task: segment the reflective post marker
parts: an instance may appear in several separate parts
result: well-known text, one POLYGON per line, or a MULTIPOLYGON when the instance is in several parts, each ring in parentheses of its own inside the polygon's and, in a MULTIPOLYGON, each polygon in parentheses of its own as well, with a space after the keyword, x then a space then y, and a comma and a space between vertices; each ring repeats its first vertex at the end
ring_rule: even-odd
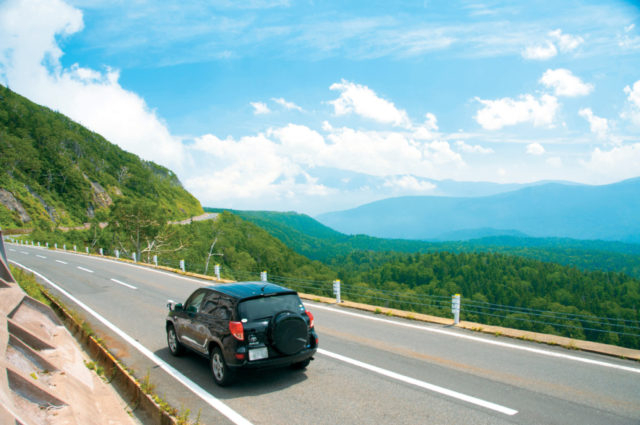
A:
POLYGON ((333 292, 336 297, 336 301, 338 304, 341 303, 340 280, 334 280, 333 285, 333 292))
POLYGON ((153 257, 153 261, 156 267, 158 266, 158 262, 157 255, 154 255, 153 257))
POLYGON ((180 260, 180 268, 182 272, 185 272, 185 262, 184 260, 180 260))
POLYGON ((262 271, 260 274, 260 277, 261 281, 266 282, 267 282, 267 273, 266 271, 262 271))
POLYGON ((452 312, 454 316, 454 325, 455 325, 459 324, 460 306, 460 294, 456 294, 452 296, 452 312))
POLYGON ((220 265, 218 264, 217 263, 214 267, 214 273, 216 277, 216 279, 220 280, 220 265))

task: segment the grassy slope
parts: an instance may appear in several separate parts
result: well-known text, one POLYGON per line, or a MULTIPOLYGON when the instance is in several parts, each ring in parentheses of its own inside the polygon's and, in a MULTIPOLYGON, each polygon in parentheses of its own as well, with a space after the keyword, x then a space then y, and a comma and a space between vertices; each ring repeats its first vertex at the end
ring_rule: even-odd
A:
POLYGON ((137 156, 125 151, 59 113, 38 105, 0 85, 0 188, 7 190, 20 202, 31 218, 32 222, 22 223, 17 214, 0 204, 0 226, 8 228, 43 226, 48 227, 54 222, 60 225, 77 225, 90 220, 89 210, 93 210, 98 219, 107 212, 95 198, 91 182, 97 183, 104 188, 113 201, 121 196, 136 198, 151 198, 170 211, 173 218, 182 218, 203 213, 198 201, 182 187, 174 173, 167 169, 152 162, 144 161, 137 156))

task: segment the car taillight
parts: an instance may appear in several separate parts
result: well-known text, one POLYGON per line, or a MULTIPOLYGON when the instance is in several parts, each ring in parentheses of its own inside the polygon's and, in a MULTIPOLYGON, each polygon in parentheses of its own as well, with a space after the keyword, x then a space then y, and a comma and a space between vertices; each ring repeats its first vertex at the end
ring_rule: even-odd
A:
POLYGON ((310 322, 309 327, 312 328, 314 327, 314 317, 311 312, 307 310, 306 313, 309 318, 310 322))
POLYGON ((233 321, 229 321, 229 329, 233 337, 240 341, 244 341, 244 331, 242 322, 233 321))

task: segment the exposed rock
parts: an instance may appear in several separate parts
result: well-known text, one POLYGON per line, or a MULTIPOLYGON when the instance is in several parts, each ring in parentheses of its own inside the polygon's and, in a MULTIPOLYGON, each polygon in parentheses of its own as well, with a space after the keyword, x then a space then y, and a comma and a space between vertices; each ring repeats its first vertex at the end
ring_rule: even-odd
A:
POLYGON ((91 187, 92 187, 93 199, 94 204, 99 208, 105 208, 111 206, 113 203, 113 201, 107 192, 100 184, 96 182, 90 181, 91 187))
POLYGON ((4 189, 0 189, 0 203, 10 210, 18 213, 21 221, 24 223, 31 221, 31 218, 25 210, 21 204, 14 196, 12 193, 4 189))
POLYGON ((53 207, 48 205, 44 199, 27 185, 26 186, 27 190, 29 191, 31 195, 35 197, 42 205, 48 214, 50 218, 53 222, 57 222, 59 218, 59 216, 57 212, 53 207))

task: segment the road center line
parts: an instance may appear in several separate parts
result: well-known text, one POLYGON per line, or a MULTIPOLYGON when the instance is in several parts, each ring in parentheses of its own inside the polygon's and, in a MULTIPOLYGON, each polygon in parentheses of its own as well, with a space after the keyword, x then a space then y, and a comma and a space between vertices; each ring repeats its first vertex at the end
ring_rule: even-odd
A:
POLYGON ((16 252, 16 250, 11 248, 9 248, 9 251, 14 252, 16 252))
POLYGON ((589 359, 572 355, 535 348, 504 342, 487 339, 446 330, 390 320, 376 317, 372 317, 335 308, 328 307, 316 304, 311 307, 330 311, 341 314, 384 323, 388 324, 416 329, 428 332, 437 333, 487 344, 518 350, 525 351, 546 356, 560 358, 567 360, 600 366, 636 373, 640 374, 640 368, 635 368, 602 361, 589 359))
POLYGON ((132 289, 137 290, 138 288, 134 286, 124 282, 118 280, 113 278, 110 279, 110 280, 116 283, 121 285, 132 289))
POLYGON ((62 264, 66 264, 64 265, 68 264, 67 262, 60 260, 54 260, 57 262, 62 264))
POLYGON ((29 253, 24 251, 20 251, 20 253, 27 255, 29 255, 29 253))
POLYGON ((77 266, 77 268, 86 272, 90 273, 94 273, 95 272, 91 270, 80 266, 77 266))
POLYGON ((416 386, 437 393, 469 403, 511 416, 516 415, 518 411, 507 407, 464 394, 442 387, 400 374, 366 363, 335 353, 319 348, 317 351, 318 353, 335 359, 373 372, 390 378, 416 386))
POLYGON ((47 257, 40 255, 36 254, 36 257, 43 258, 41 259, 46 259, 47 257))
POLYGON ((82 308, 138 350, 167 373, 186 387, 212 407, 228 418, 236 425, 253 425, 247 420, 235 411, 173 367, 161 359, 140 343, 110 322, 105 318, 62 288, 38 272, 28 268, 14 261, 10 260, 11 263, 38 276, 59 292, 82 308))

